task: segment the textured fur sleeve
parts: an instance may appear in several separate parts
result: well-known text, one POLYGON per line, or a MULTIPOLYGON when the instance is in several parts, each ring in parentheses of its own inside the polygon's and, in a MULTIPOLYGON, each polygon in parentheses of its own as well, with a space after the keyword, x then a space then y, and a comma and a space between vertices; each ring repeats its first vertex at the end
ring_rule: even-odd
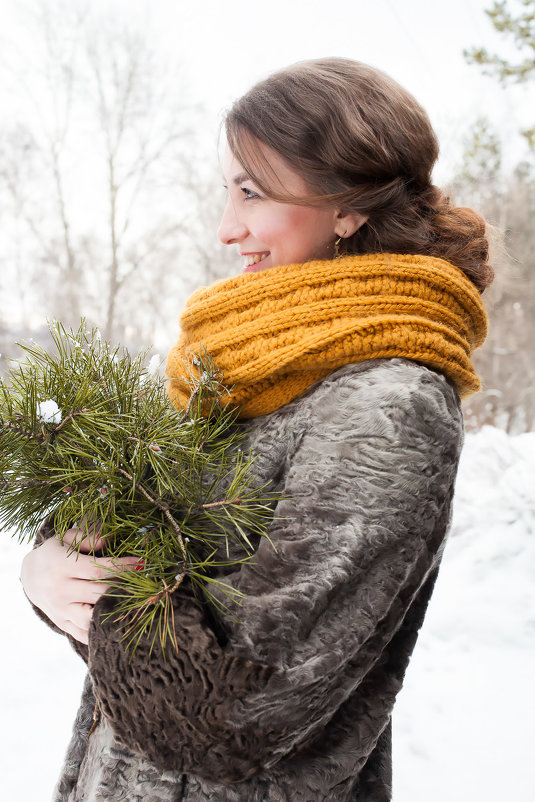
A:
MULTIPOLYGON (((423 586, 437 568, 446 532, 462 437, 462 423, 457 393, 440 375, 404 360, 383 360, 331 376, 296 404, 293 425, 304 432, 286 466, 284 491, 288 499, 280 504, 270 532, 276 551, 262 539, 253 562, 225 578, 245 594, 239 622, 225 621, 229 641, 222 647, 186 588, 174 601, 179 651, 164 660, 140 646, 130 663, 112 623, 101 620, 113 602, 105 596, 96 607, 90 634, 89 664, 96 697, 119 738, 161 768, 188 772, 219 783, 237 782, 268 769, 316 740, 347 699, 364 687, 368 674, 384 655, 423 586)), ((393 701, 370 697, 365 706, 373 726, 386 726, 393 701)))

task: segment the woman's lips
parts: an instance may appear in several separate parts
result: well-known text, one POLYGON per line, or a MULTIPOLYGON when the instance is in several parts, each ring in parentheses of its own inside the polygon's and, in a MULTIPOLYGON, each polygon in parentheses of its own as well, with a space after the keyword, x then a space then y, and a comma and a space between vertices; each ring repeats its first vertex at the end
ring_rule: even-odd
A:
MULTIPOLYGON (((248 265, 244 266, 243 272, 256 272, 260 270, 264 269, 265 263, 270 254, 269 252, 266 252, 265 256, 259 261, 255 263, 248 265)), ((247 256, 252 254, 243 254, 243 256, 247 256)))

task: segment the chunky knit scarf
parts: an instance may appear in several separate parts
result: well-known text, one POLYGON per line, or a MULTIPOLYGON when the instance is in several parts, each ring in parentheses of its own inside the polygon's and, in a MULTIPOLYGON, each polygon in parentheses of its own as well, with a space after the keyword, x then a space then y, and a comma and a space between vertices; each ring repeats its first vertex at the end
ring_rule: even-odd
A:
POLYGON ((254 273, 245 273, 197 290, 190 298, 181 317, 182 332, 166 363, 170 397, 179 409, 185 407, 189 399, 188 385, 181 380, 192 368, 192 357, 205 347, 223 374, 223 381, 230 390, 230 403, 240 408, 240 418, 251 418, 272 412, 306 391, 311 385, 344 364, 370 359, 400 357, 415 360, 442 372, 455 383, 462 398, 481 388, 470 358, 471 351, 483 343, 487 329, 486 313, 476 288, 458 267, 438 258, 408 255, 377 254, 346 256, 338 259, 285 265, 254 273))

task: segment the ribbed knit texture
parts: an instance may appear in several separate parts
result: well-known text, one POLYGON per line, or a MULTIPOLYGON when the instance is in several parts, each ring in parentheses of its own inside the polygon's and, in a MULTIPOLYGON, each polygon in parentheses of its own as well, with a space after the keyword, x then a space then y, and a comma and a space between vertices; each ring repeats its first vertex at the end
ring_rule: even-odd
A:
POLYGON ((188 405, 189 389, 181 378, 193 370, 192 357, 205 347, 223 374, 223 381, 230 389, 230 403, 240 408, 240 418, 252 418, 277 410, 342 365, 369 359, 399 357, 415 360, 440 371, 455 383, 462 398, 481 388, 471 360, 471 352, 483 343, 487 330, 487 317, 477 289, 459 268, 443 260, 419 255, 372 254, 346 256, 338 259, 285 265, 254 273, 245 273, 197 290, 188 301, 181 317, 181 334, 176 346, 170 351, 167 363, 170 396, 179 409, 188 405))

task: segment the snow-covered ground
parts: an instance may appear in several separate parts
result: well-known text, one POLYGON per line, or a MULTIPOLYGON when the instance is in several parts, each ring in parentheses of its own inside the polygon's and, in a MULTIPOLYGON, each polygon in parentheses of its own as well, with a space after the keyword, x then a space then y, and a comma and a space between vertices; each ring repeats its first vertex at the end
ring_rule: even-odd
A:
POLYGON ((394 715, 394 802, 505 802, 532 802, 535 793, 535 432, 509 438, 502 430, 485 426, 477 435, 467 435, 457 481, 452 528, 439 577, 394 715))
MULTIPOLYGON (((535 433, 509 437, 500 430, 487 427, 477 434, 467 435, 457 485, 453 525, 433 599, 396 708, 394 722, 394 802, 505 802, 532 802, 535 785, 535 433)), ((63 639, 41 624, 26 602, 18 580, 20 559, 28 547, 16 544, 4 533, 0 541, 0 600, 2 612, 3 649, 0 664, 1 711, 0 752, 2 762, 1 799, 23 802, 45 802, 49 799, 69 735, 84 675, 83 665, 63 639)))

